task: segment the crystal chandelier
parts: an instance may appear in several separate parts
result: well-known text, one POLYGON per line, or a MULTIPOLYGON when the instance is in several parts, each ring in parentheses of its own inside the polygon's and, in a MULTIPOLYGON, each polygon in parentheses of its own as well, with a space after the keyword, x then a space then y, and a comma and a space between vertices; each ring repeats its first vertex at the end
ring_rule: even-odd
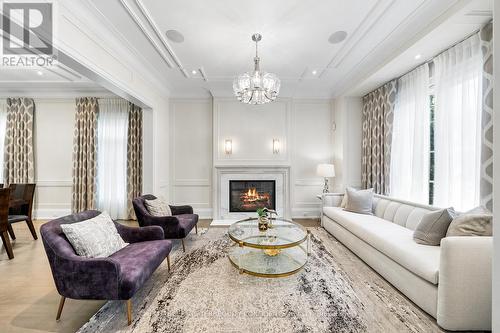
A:
POLYGON ((259 66, 260 60, 258 56, 258 43, 263 37, 257 33, 252 35, 252 39, 256 44, 256 52, 254 60, 255 65, 254 70, 251 74, 247 72, 235 78, 233 82, 233 91, 238 100, 247 104, 263 104, 271 102, 275 100, 279 93, 280 85, 280 79, 274 74, 261 71, 259 66))

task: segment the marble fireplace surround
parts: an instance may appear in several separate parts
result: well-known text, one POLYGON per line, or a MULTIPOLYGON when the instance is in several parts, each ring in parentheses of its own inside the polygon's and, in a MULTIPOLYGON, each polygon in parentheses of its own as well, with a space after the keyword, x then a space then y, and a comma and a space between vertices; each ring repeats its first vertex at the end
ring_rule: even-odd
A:
POLYGON ((275 180, 276 184, 276 210, 279 216, 287 218, 291 218, 290 200, 290 166, 214 166, 214 191, 213 195, 214 203, 214 219, 240 219, 250 217, 255 217, 256 213, 246 213, 242 212, 234 213, 229 212, 229 180, 275 180))

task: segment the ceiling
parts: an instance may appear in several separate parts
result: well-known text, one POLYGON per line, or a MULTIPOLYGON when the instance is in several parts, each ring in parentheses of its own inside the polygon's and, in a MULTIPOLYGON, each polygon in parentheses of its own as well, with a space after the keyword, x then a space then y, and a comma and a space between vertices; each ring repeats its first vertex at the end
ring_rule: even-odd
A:
POLYGON ((109 92, 97 84, 77 73, 73 70, 61 64, 58 64, 51 67, 10 68, 4 67, 0 67, 0 97, 11 96, 21 96, 28 95, 32 96, 35 94, 40 97, 46 96, 57 97, 57 96, 87 94, 91 93, 101 95, 108 95, 109 92))
MULTIPOLYGON (((133 55, 159 84, 164 85, 173 97, 221 97, 232 96, 232 81, 236 75, 252 70, 255 47, 250 36, 257 31, 263 35, 259 48, 262 69, 277 74, 282 80, 280 97, 313 98, 330 98, 345 94, 359 96, 388 80, 398 76, 474 31, 482 24, 491 19, 492 0, 350 0, 255 0, 251 2, 240 0, 164 0, 86 0, 87 7, 110 28, 109 30, 130 48, 133 55), (344 31, 348 34, 344 40, 336 44, 329 43, 328 38, 337 31, 344 31), (178 43, 167 38, 166 30, 178 30, 184 38, 184 42, 178 43), (416 60, 414 56, 421 53, 422 59, 416 60)), ((7 91, 22 93, 40 86, 47 90, 106 92, 102 87, 67 67, 60 65, 49 69, 12 70, 0 68, 0 93, 7 91)))
MULTIPOLYGON (((364 89, 354 89, 370 77, 374 83, 379 79, 373 75, 430 32, 430 27, 437 27, 473 3, 478 3, 476 11, 484 21, 484 12, 491 12, 491 1, 435 0, 398 1, 394 0, 352 0, 348 2, 339 0, 255 0, 251 2, 239 0, 220 0, 216 1, 196 0, 113 0, 107 1, 89 0, 92 5, 129 43, 155 73, 165 81, 172 96, 186 97, 209 96, 232 96, 232 79, 238 74, 252 70, 254 51, 251 35, 257 31, 264 36, 259 48, 262 70, 278 74, 282 81, 282 90, 280 96, 306 98, 333 97, 346 93, 362 93, 364 89), (347 39, 337 44, 328 43, 328 39, 335 31, 347 31, 347 39), (166 38, 166 31, 173 29, 179 31, 185 39, 181 44, 166 38)), ((432 53, 442 45, 462 37, 478 26, 473 24, 451 32, 446 30, 434 34, 428 47, 419 52, 432 53), (442 43, 434 43, 434 39, 442 39, 442 43)), ((408 68, 400 63, 391 75, 408 68)))
POLYGON ((347 93, 349 95, 358 96, 363 95, 375 89, 382 84, 400 76, 426 61, 431 59, 441 52, 478 30, 486 23, 492 19, 492 1, 488 0, 476 0, 469 3, 448 17, 438 25, 433 25, 414 43, 399 53, 380 67, 373 69, 373 73, 347 93))

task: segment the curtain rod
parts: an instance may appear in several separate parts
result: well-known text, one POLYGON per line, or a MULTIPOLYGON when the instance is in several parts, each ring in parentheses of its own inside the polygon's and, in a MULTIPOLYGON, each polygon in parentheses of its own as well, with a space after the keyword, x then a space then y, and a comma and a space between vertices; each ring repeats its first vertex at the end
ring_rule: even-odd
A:
POLYGON ((427 63, 432 63, 436 57, 447 51, 471 37, 477 33, 479 33, 482 28, 488 24, 492 23, 493 21, 494 20, 490 20, 488 23, 484 24, 481 28, 477 29, 465 37, 454 43, 450 46, 440 51, 433 56, 427 60, 411 68, 411 69, 400 75, 387 81, 368 93, 364 95, 363 96, 363 97, 378 89, 387 83, 393 81, 393 80, 397 80, 416 69, 417 68, 427 63))
POLYGON ((417 68, 427 63, 432 63, 436 57, 451 49, 461 43, 470 38, 476 34, 479 33, 480 29, 479 28, 462 39, 456 42, 450 46, 442 50, 427 60, 415 66, 411 69, 395 78, 394 78, 388 81, 390 81, 395 80, 400 78, 411 72, 417 68))

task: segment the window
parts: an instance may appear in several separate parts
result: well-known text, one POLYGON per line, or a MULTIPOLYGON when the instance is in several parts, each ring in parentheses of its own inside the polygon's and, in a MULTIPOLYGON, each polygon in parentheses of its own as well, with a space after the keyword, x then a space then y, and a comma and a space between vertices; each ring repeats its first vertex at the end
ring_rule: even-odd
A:
POLYGON ((429 101, 430 123, 430 132, 429 130, 430 135, 429 140, 430 140, 429 163, 429 205, 433 205, 434 199, 434 183, 435 153, 434 135, 435 125, 435 95, 431 94, 429 97, 429 101))
POLYGON ((100 210, 108 212, 113 219, 127 219, 127 145, 128 123, 128 105, 127 101, 119 99, 100 99, 99 104, 97 156, 97 206, 100 210))

